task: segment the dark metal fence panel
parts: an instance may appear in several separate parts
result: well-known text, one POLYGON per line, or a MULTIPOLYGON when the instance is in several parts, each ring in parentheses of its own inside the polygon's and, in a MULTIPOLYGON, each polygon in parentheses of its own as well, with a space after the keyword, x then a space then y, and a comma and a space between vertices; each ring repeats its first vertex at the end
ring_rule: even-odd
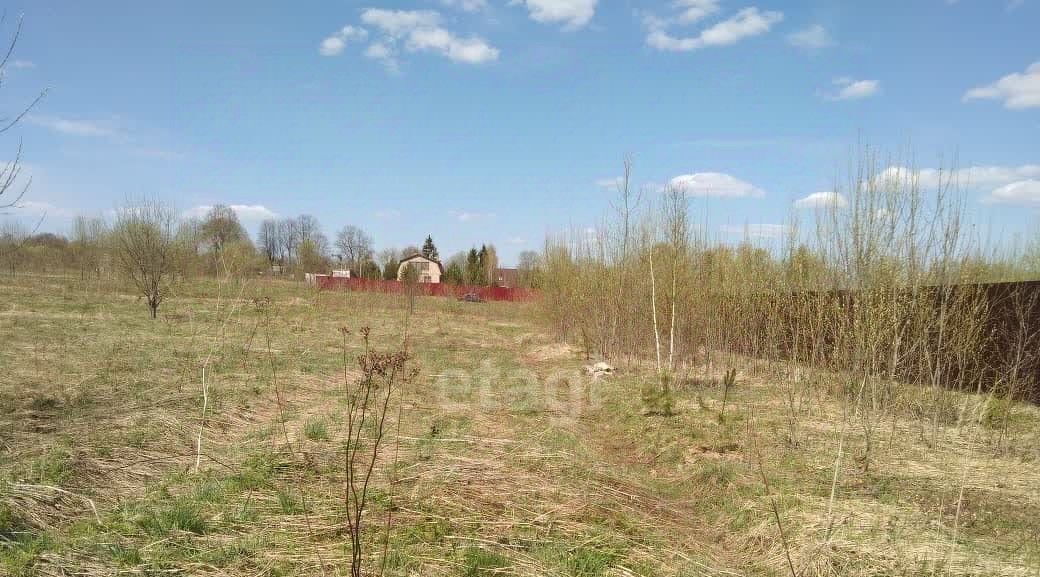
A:
POLYGON ((1040 281, 928 287, 911 291, 874 294, 865 297, 848 290, 776 296, 777 307, 763 302, 755 310, 771 312, 757 315, 743 307, 738 307, 746 318, 735 320, 746 328, 724 343, 725 348, 754 356, 774 356, 824 365, 847 370, 855 361, 853 353, 862 308, 877 304, 878 299, 885 300, 878 309, 885 310, 890 318, 888 326, 875 328, 893 336, 892 340, 876 345, 888 354, 904 335, 922 350, 886 368, 893 376, 910 382, 933 383, 953 389, 989 392, 1040 403, 1040 281), (950 326, 961 341, 952 344, 941 328, 950 326), (955 311, 959 317, 938 322, 943 311, 955 311))

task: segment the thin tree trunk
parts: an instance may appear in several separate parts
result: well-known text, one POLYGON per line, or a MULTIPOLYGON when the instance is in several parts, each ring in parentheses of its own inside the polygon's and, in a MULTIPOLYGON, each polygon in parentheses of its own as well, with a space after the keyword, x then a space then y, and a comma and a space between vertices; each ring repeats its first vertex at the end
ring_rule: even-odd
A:
POLYGON ((677 255, 673 254, 672 272, 671 297, 670 326, 668 367, 670 371, 674 370, 674 362, 675 326, 677 287, 676 288, 677 280, 676 263, 675 259, 677 255))
POLYGON ((651 245, 649 256, 651 287, 652 311, 653 323, 655 342, 656 360, 657 372, 661 374, 661 346, 658 326, 658 322, 656 302, 656 284, 653 263, 653 257, 654 247, 651 245))

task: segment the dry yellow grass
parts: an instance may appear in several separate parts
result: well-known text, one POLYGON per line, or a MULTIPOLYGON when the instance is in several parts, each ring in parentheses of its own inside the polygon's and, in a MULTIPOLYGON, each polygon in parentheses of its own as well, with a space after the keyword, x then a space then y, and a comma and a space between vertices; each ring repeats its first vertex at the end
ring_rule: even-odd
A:
MULTIPOLYGON (((343 373, 340 328, 369 325, 380 348, 399 347, 404 333, 422 371, 420 380, 394 400, 401 410, 400 434, 382 455, 366 533, 369 571, 379 570, 386 511, 393 508, 386 575, 708 575, 787 574, 787 552, 799 575, 1036 575, 1040 569, 1040 412, 1030 405, 1000 405, 1012 414, 1010 443, 985 424, 994 409, 978 397, 950 393, 951 418, 936 428, 910 408, 885 415, 866 471, 861 437, 845 431, 840 375, 730 357, 725 361, 740 368, 723 423, 717 418, 722 399, 715 372, 696 367, 678 371, 674 417, 645 416, 639 391, 655 370, 634 360, 614 377, 593 381, 583 374, 583 353, 550 340, 531 306, 420 299, 410 320, 404 299, 379 295, 323 293, 287 283, 204 281, 181 287, 152 322, 143 305, 115 288, 57 278, 0 276, 0 575, 112 574, 309 575, 347 573, 350 554, 343 515, 343 373), (264 330, 253 297, 270 297, 270 330, 264 330), (204 422, 200 366, 209 355, 207 408, 204 422), (781 546, 770 502, 775 501, 790 551, 781 546), (199 427, 203 428, 201 467, 194 472, 199 427)), ((906 387, 902 394, 929 404, 931 390, 906 387)))

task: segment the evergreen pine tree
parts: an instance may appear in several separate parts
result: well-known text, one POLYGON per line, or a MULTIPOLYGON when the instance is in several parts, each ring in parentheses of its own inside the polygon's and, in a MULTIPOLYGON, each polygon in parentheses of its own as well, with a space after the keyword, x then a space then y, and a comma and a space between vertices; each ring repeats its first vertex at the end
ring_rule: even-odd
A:
POLYGON ((465 271, 465 280, 466 284, 478 284, 481 270, 479 255, 475 248, 471 248, 467 255, 465 271))
POLYGON ((488 250, 486 245, 483 244, 478 254, 477 265, 477 269, 474 275, 473 284, 484 286, 489 285, 487 273, 488 260, 488 250))
POLYGON ((432 239, 432 235, 428 235, 422 247, 421 254, 426 258, 437 261, 439 260, 439 255, 436 247, 432 239))

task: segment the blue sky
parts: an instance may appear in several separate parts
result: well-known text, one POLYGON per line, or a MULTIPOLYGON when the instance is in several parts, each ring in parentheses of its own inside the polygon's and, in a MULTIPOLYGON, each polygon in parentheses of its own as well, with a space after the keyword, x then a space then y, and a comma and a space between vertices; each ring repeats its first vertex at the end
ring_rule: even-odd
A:
MULTIPOLYGON (((1033 231, 1040 214, 1040 1, 942 0, 855 2, 547 0, 413 0, 405 2, 88 2, 35 0, 7 5, 9 34, 14 14, 25 13, 22 38, 0 94, 0 110, 8 115, 46 87, 47 97, 18 129, 0 139, 0 154, 12 156, 20 136, 34 181, 19 218, 48 211, 43 229, 63 231, 74 214, 103 214, 129 197, 159 196, 187 214, 214 203, 235 204, 251 229, 263 215, 315 214, 331 236, 344 224, 357 224, 371 232, 380 247, 418 244, 430 232, 444 254, 490 241, 510 263, 521 249, 539 249, 546 232, 595 224, 608 210, 612 192, 599 185, 619 174, 623 155, 633 155, 636 181, 662 183, 688 174, 696 219, 724 238, 739 239, 743 225, 780 224, 813 193, 830 191, 861 141, 895 153, 909 149, 918 168, 954 164, 973 176, 967 191, 971 213, 1002 238, 1033 231)), ((776 228, 752 227, 766 237, 776 228)))

